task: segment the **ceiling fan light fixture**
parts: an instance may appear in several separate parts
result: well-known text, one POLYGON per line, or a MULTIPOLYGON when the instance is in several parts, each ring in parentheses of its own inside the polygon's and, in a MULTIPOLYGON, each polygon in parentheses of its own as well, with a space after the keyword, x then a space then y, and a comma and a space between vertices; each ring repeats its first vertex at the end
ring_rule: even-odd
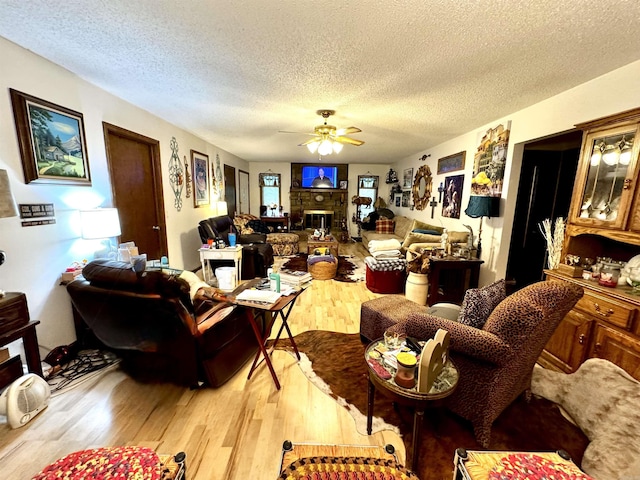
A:
POLYGON ((317 151, 320 144, 320 142, 316 141, 310 143, 308 143, 307 146, 308 149, 311 154, 313 154, 317 151))
POLYGON ((318 147, 318 153, 321 155, 327 155, 331 154, 333 149, 331 140, 327 139, 324 139, 320 144, 318 147))
POLYGON ((341 143, 333 141, 333 152, 337 154, 341 152, 343 148, 343 146, 341 143))

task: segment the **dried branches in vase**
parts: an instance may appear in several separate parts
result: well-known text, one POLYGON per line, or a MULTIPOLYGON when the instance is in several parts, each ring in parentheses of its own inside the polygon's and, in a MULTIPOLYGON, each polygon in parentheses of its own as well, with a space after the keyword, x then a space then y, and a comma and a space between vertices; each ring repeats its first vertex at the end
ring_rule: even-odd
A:
POLYGON ((543 220, 539 226, 541 232, 546 241, 547 247, 547 251, 548 269, 557 269, 560 262, 564 239, 565 227, 565 221, 563 217, 556 218, 552 230, 552 223, 550 219, 543 220))

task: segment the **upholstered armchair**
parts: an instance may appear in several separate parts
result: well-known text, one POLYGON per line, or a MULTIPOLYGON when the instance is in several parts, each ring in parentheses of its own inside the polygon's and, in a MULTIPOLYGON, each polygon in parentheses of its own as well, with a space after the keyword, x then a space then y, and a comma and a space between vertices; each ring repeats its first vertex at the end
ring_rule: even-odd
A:
MULTIPOLYGON (((228 246, 228 233, 235 233, 237 245, 242 245, 243 252, 241 279, 252 279, 258 277, 266 277, 267 273, 267 269, 273 265, 273 248, 271 244, 266 243, 266 234, 262 233, 240 234, 235 226, 232 218, 228 216, 220 216, 206 219, 199 222, 198 231, 202 242, 206 243, 209 238, 215 239, 221 237, 228 246)), ((212 263, 217 261, 213 260, 212 263)))
POLYGON ((583 289, 573 285, 548 281, 543 281, 528 286, 508 296, 493 309, 482 326, 476 326, 423 313, 411 313, 403 320, 388 328, 393 331, 423 340, 433 337, 440 327, 450 333, 450 357, 458 369, 460 375, 457 389, 447 400, 446 404, 449 409, 472 423, 477 441, 485 448, 489 447, 491 427, 495 419, 523 392, 530 396, 531 378, 534 366, 545 345, 559 323, 583 295, 583 289))

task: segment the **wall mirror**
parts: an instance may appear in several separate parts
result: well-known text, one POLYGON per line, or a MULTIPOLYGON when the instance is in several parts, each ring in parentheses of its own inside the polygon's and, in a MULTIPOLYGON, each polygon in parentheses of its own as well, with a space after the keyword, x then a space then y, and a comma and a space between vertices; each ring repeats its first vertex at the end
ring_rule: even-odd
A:
POLYGON ((427 205, 430 199, 432 190, 432 174, 429 166, 423 164, 417 171, 414 178, 412 193, 413 197, 413 201, 416 209, 423 210, 427 205))

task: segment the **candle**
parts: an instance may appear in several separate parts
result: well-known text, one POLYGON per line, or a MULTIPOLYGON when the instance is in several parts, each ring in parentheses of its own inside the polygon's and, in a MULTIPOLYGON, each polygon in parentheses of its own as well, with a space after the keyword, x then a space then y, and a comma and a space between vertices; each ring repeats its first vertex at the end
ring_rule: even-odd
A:
POLYGON ((321 217, 321 225, 320 225, 323 230, 324 228, 324 217, 325 216, 321 217))

